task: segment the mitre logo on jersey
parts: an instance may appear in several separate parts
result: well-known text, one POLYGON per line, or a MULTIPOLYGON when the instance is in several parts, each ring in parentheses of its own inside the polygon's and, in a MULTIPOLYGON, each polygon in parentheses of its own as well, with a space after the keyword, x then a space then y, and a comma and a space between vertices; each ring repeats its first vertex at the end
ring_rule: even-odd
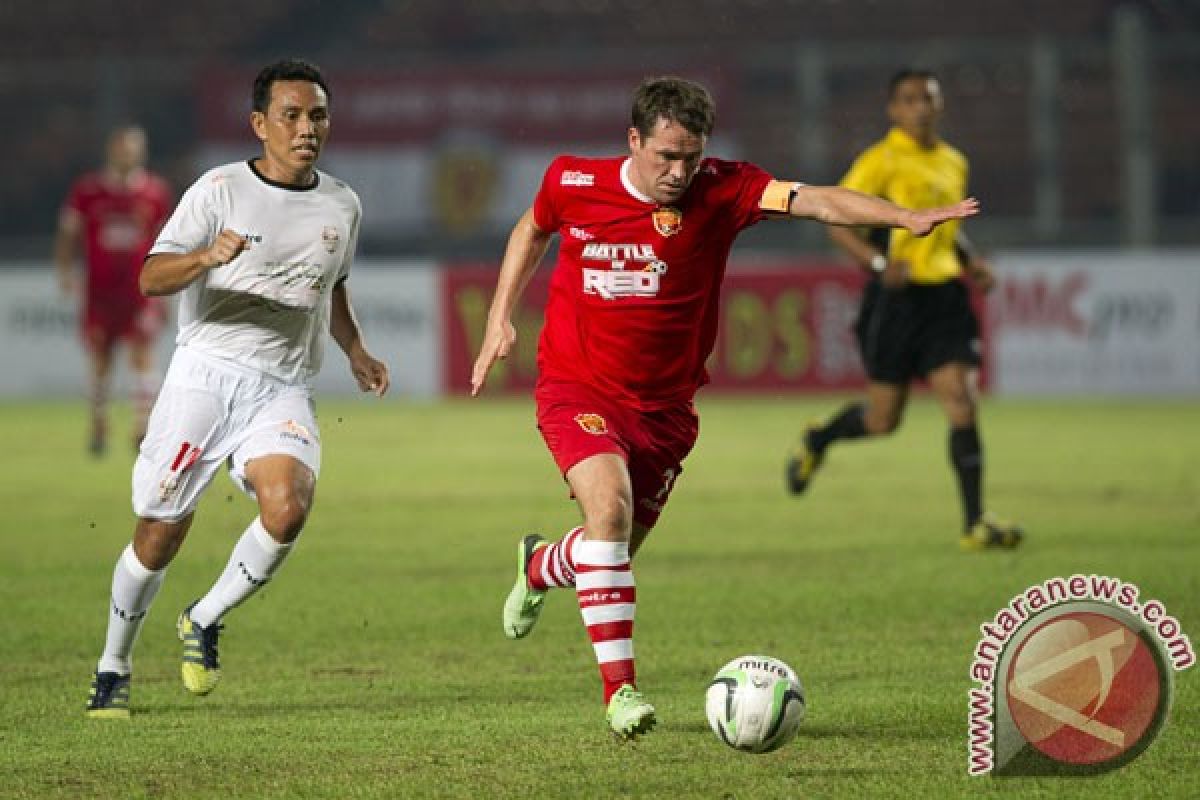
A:
POLYGON ((322 243, 327 253, 331 254, 335 252, 338 246, 340 239, 340 235, 337 229, 331 226, 325 226, 322 230, 321 237, 322 243))
POLYGON ((655 229, 662 236, 669 237, 680 232, 683 220, 683 214, 679 209, 672 207, 658 207, 652 213, 652 218, 655 229))
POLYGON ((622 297, 652 297, 658 294, 662 277, 668 270, 667 264, 657 256, 651 244, 623 244, 589 243, 582 250, 581 257, 586 260, 608 262, 608 269, 583 268, 583 290, 585 294, 597 295, 607 300, 622 297), (631 263, 634 269, 626 269, 631 263))
POLYGON ((608 432, 606 421, 604 417, 595 413, 580 413, 575 416, 574 419, 581 429, 588 433, 595 435, 602 435, 608 432))
POLYGON ((594 174, 571 170, 566 170, 561 174, 560 185, 564 186, 587 187, 593 186, 595 178, 594 174))
POLYGON ((288 420, 282 427, 280 434, 281 439, 293 441, 305 446, 311 445, 312 435, 307 427, 293 420, 288 420))

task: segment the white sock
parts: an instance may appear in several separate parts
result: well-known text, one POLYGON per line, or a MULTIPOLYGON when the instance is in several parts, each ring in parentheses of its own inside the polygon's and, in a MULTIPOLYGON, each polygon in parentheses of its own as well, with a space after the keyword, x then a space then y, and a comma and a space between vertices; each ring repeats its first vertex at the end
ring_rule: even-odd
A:
POLYGON ((146 615, 164 580, 166 569, 152 571, 141 565, 130 543, 117 560, 113 575, 109 619, 104 652, 98 662, 97 670, 101 672, 116 672, 125 676, 132 673, 131 652, 146 615))
POLYGON ((236 544, 224 572, 205 596, 192 608, 190 615, 193 623, 206 628, 217 622, 229 611, 258 591, 271 577, 293 548, 292 544, 283 545, 275 541, 261 524, 260 518, 256 517, 236 544))

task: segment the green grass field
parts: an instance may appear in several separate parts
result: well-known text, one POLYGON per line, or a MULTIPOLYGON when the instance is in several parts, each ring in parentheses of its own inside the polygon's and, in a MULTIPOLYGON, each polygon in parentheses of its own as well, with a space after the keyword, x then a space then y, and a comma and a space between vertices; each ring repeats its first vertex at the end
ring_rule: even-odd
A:
POLYGON ((224 474, 213 483, 142 633, 136 654, 131 723, 86 720, 82 712, 91 671, 101 648, 111 567, 130 535, 129 454, 121 447, 100 463, 84 457, 84 410, 71 404, 0 404, 0 434, 7 456, 0 470, 0 693, 0 796, 37 798, 694 797, 1195 797, 1200 788, 1200 682, 1196 669, 1177 675, 1175 705, 1166 729, 1147 753, 1122 770, 1092 779, 966 777, 966 675, 981 624, 1023 588, 1052 576, 1094 572, 1121 577, 1161 600, 1200 644, 1200 409, 1195 402, 989 401, 983 414, 990 507, 1025 523, 1031 538, 1018 554, 962 554, 957 547, 959 516, 940 413, 928 400, 916 401, 903 428, 892 439, 837 449, 808 496, 796 501, 782 491, 782 457, 799 425, 836 407, 836 399, 754 401, 702 398, 702 437, 660 525, 637 561, 639 682, 661 713, 658 731, 632 747, 607 736, 596 669, 572 594, 553 594, 535 635, 518 643, 504 639, 498 622, 519 535, 532 529, 558 536, 577 519, 524 402, 494 400, 426 405, 340 401, 320 406, 326 456, 314 513, 297 550, 269 587, 225 619, 221 687, 207 699, 190 698, 179 684, 174 616, 212 583, 253 510, 224 474), (726 749, 707 728, 702 703, 707 680, 724 661, 747 652, 766 652, 793 664, 807 687, 809 715, 796 741, 771 756, 748 756, 726 749))

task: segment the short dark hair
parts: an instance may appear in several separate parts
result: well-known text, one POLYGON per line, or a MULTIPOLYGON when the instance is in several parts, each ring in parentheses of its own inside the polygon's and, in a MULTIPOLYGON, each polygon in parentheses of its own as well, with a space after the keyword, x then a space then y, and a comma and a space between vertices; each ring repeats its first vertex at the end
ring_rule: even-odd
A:
POLYGON ((916 79, 925 81, 932 80, 937 80, 936 74, 932 70, 908 67, 904 67, 894 73, 889 82, 888 87, 888 100, 892 99, 896 91, 901 84, 909 80, 916 79))
POLYGON ((302 59, 284 59, 265 66, 260 71, 254 81, 252 99, 252 110, 265 113, 270 101, 272 84, 277 81, 301 80, 315 83, 323 89, 328 99, 332 100, 332 94, 321 71, 316 65, 302 59))
POLYGON ((715 104, 708 90, 700 84, 686 79, 670 76, 646 78, 635 90, 632 108, 632 124, 643 138, 650 136, 659 118, 676 122, 693 134, 706 136, 711 134, 715 121, 715 104))

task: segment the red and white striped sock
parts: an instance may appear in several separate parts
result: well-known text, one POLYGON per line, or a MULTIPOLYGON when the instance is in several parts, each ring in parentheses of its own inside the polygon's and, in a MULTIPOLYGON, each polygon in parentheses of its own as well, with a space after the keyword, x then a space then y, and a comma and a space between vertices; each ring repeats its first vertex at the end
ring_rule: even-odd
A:
POLYGON ((583 533, 583 527, 576 527, 563 536, 560 540, 540 549, 533 554, 527 567, 527 577, 530 588, 541 591, 553 588, 574 587, 576 578, 575 551, 583 533))
POLYGON ((592 642, 604 686, 605 704, 623 684, 635 684, 635 665, 632 639, 636 601, 636 586, 631 568, 628 542, 583 540, 576 549, 576 591, 584 623, 592 642))

